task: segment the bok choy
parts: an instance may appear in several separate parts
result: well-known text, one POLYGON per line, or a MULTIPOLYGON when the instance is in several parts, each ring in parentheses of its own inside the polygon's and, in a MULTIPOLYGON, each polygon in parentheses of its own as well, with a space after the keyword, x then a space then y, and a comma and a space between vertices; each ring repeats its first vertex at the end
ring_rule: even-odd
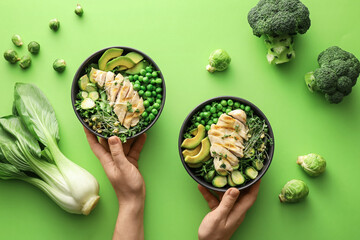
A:
POLYGON ((0 179, 6 180, 13 179, 23 180, 37 187, 43 191, 57 204, 66 211, 72 213, 88 215, 96 205, 99 199, 99 185, 95 178, 88 172, 65 157, 59 148, 57 144, 59 140, 59 130, 54 111, 48 100, 41 90, 34 85, 30 84, 17 83, 15 86, 14 98, 13 115, 0 118, 0 179))

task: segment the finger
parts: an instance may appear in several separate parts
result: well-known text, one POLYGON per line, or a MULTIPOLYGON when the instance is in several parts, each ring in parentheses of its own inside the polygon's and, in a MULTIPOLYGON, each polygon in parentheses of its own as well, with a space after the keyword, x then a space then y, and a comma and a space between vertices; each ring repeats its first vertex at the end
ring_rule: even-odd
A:
POLYGON ((130 151, 129 152, 128 157, 132 159, 133 160, 137 161, 139 157, 145 142, 147 137, 146 134, 141 134, 136 140, 131 147, 130 151))
POLYGON ((198 187, 198 188, 200 192, 203 196, 206 201, 207 201, 208 205, 211 210, 215 209, 219 204, 219 202, 217 198, 212 194, 211 193, 208 189, 199 184, 198 187))
POLYGON ((225 193, 223 192, 216 192, 220 201, 221 201, 221 200, 223 197, 225 193))
POLYGON ((249 188, 249 190, 246 194, 242 195, 234 208, 234 212, 235 212, 239 215, 244 214, 254 203, 256 201, 260 185, 261 180, 260 180, 257 182, 249 188))
POLYGON ((119 138, 115 136, 113 136, 108 139, 109 148, 110 148, 111 155, 115 163, 118 167, 121 167, 121 165, 127 162, 128 162, 124 154, 122 144, 119 138))
POLYGON ((135 139, 136 138, 132 138, 132 139, 127 140, 127 142, 122 144, 123 146, 123 148, 125 156, 127 156, 135 139))
POLYGON ((110 158, 109 154, 104 148, 98 141, 96 136, 92 134, 89 130, 84 127, 84 129, 88 143, 89 143, 90 147, 95 155, 100 161, 102 164, 103 165, 107 163, 112 161, 111 156, 110 158))
POLYGON ((238 189, 234 188, 231 188, 227 190, 222 199, 220 203, 218 209, 217 207, 216 211, 219 211, 220 214, 224 216, 228 216, 234 205, 240 193, 238 189))
POLYGON ((103 138, 99 138, 99 141, 100 143, 107 152, 110 152, 109 145, 108 146, 108 141, 107 140, 103 138))

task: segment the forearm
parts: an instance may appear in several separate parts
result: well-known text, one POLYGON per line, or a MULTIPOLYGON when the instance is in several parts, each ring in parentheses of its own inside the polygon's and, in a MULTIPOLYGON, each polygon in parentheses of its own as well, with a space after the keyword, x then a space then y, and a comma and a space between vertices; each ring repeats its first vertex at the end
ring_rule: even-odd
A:
POLYGON ((134 202, 129 204, 119 204, 119 211, 113 237, 114 240, 119 240, 123 239, 130 240, 144 240, 144 227, 143 223, 144 207, 144 202, 134 202))

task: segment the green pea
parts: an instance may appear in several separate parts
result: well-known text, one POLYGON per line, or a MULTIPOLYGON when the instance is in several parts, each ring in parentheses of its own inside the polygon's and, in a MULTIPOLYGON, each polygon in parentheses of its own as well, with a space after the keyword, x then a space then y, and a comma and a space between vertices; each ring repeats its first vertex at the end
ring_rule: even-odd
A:
POLYGON ((131 75, 128 77, 129 81, 132 81, 133 80, 133 76, 131 75))
POLYGON ((222 100, 221 103, 222 106, 226 107, 227 105, 227 101, 226 100, 222 100))
POLYGON ((206 123, 211 126, 213 123, 213 122, 214 121, 210 120, 206 123))
POLYGON ((147 90, 152 91, 154 87, 152 84, 148 84, 147 86, 147 90))
POLYGON ((196 121, 199 122, 201 121, 201 117, 199 115, 197 118, 196 116, 196 121))
POLYGON ((144 77, 143 76, 139 76, 138 80, 141 82, 142 82, 144 77))
POLYGON ((139 90, 138 92, 139 96, 143 96, 144 95, 144 91, 143 90, 139 90))
POLYGON ((226 112, 227 114, 233 110, 229 108, 225 110, 227 111, 226 112))
POLYGON ((156 84, 161 84, 162 83, 162 79, 161 78, 157 78, 156 80, 156 84))
POLYGON ((239 102, 235 102, 234 105, 234 107, 238 109, 239 107, 240 109, 240 103, 239 102))
POLYGON ((139 84, 140 86, 140 82, 141 81, 137 80, 133 83, 135 84, 139 84))
POLYGON ((233 100, 229 99, 227 102, 228 106, 233 106, 234 104, 233 100))
POLYGON ((161 99, 162 99, 162 95, 161 94, 157 94, 156 97, 156 98, 161 99))
POLYGON ((146 108, 146 111, 149 113, 151 113, 153 108, 152 106, 148 106, 150 107, 146 108))
POLYGON ((222 112, 226 112, 226 107, 223 107, 222 110, 222 112))
POLYGON ((153 86, 154 85, 156 84, 156 80, 152 78, 150 82, 153 86))
POLYGON ((138 75, 134 75, 133 78, 133 80, 138 80, 139 76, 138 75))
POLYGON ((163 88, 160 87, 156 88, 156 92, 159 93, 163 92, 162 91, 162 89, 163 88))
POLYGON ((205 108, 206 111, 208 111, 212 108, 211 107, 210 105, 206 105, 205 108))
POLYGON ((150 104, 148 100, 145 100, 143 103, 144 107, 149 107, 150 104))
POLYGON ((148 117, 148 112, 144 111, 142 114, 143 119, 144 118, 148 117))
POLYGON ((203 125, 205 125, 205 120, 201 120, 200 123, 203 125))
POLYGON ((143 82, 146 84, 150 82, 149 78, 147 77, 143 77, 143 82))
POLYGON ((211 107, 210 110, 211 113, 215 113, 216 112, 216 108, 215 107, 211 107))
POLYGON ((156 99, 156 103, 162 104, 160 103, 162 103, 161 99, 156 99))
POLYGON ((146 70, 145 69, 141 69, 140 72, 141 75, 144 76, 146 75, 146 70))
POLYGON ((240 109, 244 110, 245 108, 245 107, 242 103, 240 106, 240 109))
POLYGON ((218 121, 218 118, 213 118, 212 120, 215 125, 218 121))
POLYGON ((142 85, 140 87, 141 90, 145 91, 146 89, 146 87, 142 85))
MULTIPOLYGON (((156 102, 153 104, 153 106, 155 109, 159 109, 160 108, 160 104, 156 102)), ((201 119, 200 118, 200 120, 201 120, 201 119)))
POLYGON ((202 112, 198 115, 202 118, 205 118, 204 113, 205 112, 202 112))
POLYGON ((155 119, 155 115, 152 113, 150 113, 149 116, 150 121, 154 120, 155 119))
POLYGON ((152 74, 148 72, 147 72, 145 76, 149 78, 153 77, 152 76, 152 74))
POLYGON ((158 75, 159 74, 155 71, 153 71, 151 75, 153 76, 151 77, 157 77, 158 75))
POLYGON ((146 91, 145 94, 146 97, 151 97, 151 91, 146 91))
POLYGON ((211 127, 208 125, 205 126, 206 131, 209 131, 211 127))
POLYGON ((157 94, 156 91, 153 90, 152 92, 152 96, 156 97, 157 94))
POLYGON ((152 112, 155 116, 156 115, 158 114, 158 110, 154 108, 153 107, 152 112))
POLYGON ((219 117, 224 113, 222 112, 221 111, 217 113, 218 118, 219 117))
POLYGON ((251 110, 250 106, 246 106, 245 109, 246 112, 249 112, 251 110))
POLYGON ((216 107, 217 110, 221 110, 222 109, 222 105, 221 104, 217 104, 216 107))
POLYGON ((148 66, 145 68, 147 72, 152 72, 152 67, 148 66))
POLYGON ((209 118, 210 116, 210 112, 204 112, 204 114, 205 118, 209 118))
POLYGON ((198 123, 197 121, 195 124, 196 127, 200 125, 199 121, 198 123))
POLYGON ((141 90, 140 89, 140 84, 135 83, 133 87, 135 91, 141 90))
POLYGON ((149 103, 153 103, 154 102, 154 98, 150 97, 147 99, 149 102, 149 103))
POLYGON ((214 113, 210 115, 213 117, 217 117, 217 113, 214 113))

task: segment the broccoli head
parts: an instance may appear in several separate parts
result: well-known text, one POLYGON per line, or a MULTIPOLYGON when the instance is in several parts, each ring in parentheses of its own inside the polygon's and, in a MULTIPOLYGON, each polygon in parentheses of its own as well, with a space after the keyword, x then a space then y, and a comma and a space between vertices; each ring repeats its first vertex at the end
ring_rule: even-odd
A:
POLYGON ((320 53, 318 57, 318 61, 320 68, 316 69, 314 72, 310 72, 305 75, 305 81, 308 87, 311 92, 316 91, 320 92, 324 94, 327 101, 331 103, 337 103, 341 102, 343 98, 351 93, 353 87, 356 83, 358 77, 360 73, 360 63, 358 59, 352 54, 348 52, 343 50, 339 47, 333 46, 320 53))
POLYGON ((295 52, 293 46, 294 40, 294 36, 299 33, 302 34, 306 33, 311 24, 308 8, 298 0, 260 0, 256 6, 249 11, 248 16, 248 21, 253 30, 253 35, 260 37, 264 35, 266 44, 268 48, 267 60, 271 64, 280 64, 288 62, 295 57, 295 52))

